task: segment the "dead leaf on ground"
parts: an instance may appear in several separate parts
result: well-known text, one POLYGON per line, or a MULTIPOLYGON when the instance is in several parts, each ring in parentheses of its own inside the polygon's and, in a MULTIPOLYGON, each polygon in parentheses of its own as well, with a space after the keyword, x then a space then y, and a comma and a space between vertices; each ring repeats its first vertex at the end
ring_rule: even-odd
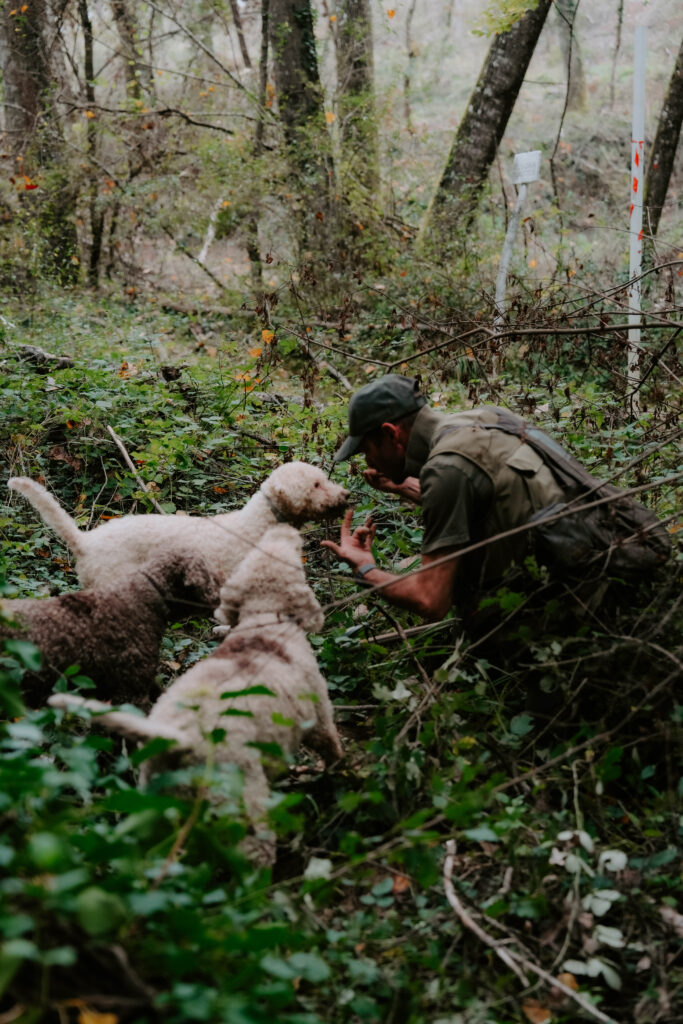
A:
POLYGON ((522 1004, 522 1009, 525 1016, 532 1024, 545 1024, 552 1021, 552 1012, 538 1001, 533 999, 529 999, 522 1004))
POLYGON ((394 895, 400 895, 411 889, 411 880, 408 876, 401 874, 394 875, 393 886, 393 891, 394 895))
POLYGON ((67 464, 73 469, 78 472, 82 471, 83 465, 83 460, 73 455, 63 446, 59 445, 55 445, 50 449, 49 458, 53 461, 61 461, 67 464))

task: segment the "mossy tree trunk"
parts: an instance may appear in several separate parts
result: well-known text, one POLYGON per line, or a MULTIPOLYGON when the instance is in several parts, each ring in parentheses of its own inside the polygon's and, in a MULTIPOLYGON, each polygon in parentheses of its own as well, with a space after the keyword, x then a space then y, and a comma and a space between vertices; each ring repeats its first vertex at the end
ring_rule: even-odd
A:
POLYGON ((298 237, 300 250, 310 250, 315 256, 328 251, 335 236, 336 216, 334 169, 329 135, 326 125, 322 88, 320 80, 310 0, 270 0, 269 21, 269 40, 274 70, 277 104, 298 202, 298 237))
POLYGON ((3 4, 0 13, 0 58, 3 76, 5 129, 20 179, 27 183, 21 197, 27 205, 27 212, 39 235, 40 271, 65 283, 74 283, 79 277, 78 244, 75 217, 77 193, 66 165, 63 130, 56 104, 56 84, 53 75, 52 48, 54 44, 50 23, 50 10, 46 0, 33 0, 27 5, 3 4))
MULTIPOLYGON (((96 289, 99 282, 99 270, 102 248, 104 225, 104 211, 98 200, 98 174, 94 162, 97 156, 98 142, 98 131, 97 118, 88 118, 87 129, 87 153, 91 161, 89 199, 90 226, 91 234, 90 252, 87 271, 89 284, 96 289)), ((84 57, 85 97, 88 104, 94 106, 95 101, 94 78, 93 39, 92 27, 87 0, 79 0, 79 11, 84 39, 84 57)))
POLYGON ((683 42, 682 40, 664 103, 661 110, 654 142, 651 149, 644 185, 645 235, 656 236, 672 172, 683 121, 683 42))
POLYGON ((378 130, 375 109, 374 84, 374 69, 371 10, 369 0, 339 0, 337 8, 337 25, 336 44, 338 91, 338 117, 340 128, 340 174, 344 199, 352 211, 359 203, 377 205, 380 175, 378 130))
POLYGON ((486 180, 524 79, 525 74, 553 0, 539 0, 537 6, 528 10, 510 29, 495 36, 457 132, 441 179, 427 216, 423 237, 430 237, 442 245, 459 229, 463 229, 472 219, 481 189, 486 180))
POLYGON ((152 70, 142 57, 139 40, 140 35, 136 17, 134 5, 126 0, 111 0, 111 8, 118 32, 123 56, 127 63, 129 72, 127 86, 132 97, 139 100, 144 92, 154 97, 154 79, 152 70))
MULTIPOLYGON (((268 47, 270 0, 261 0, 261 40, 259 64, 259 110, 254 138, 253 153, 255 160, 259 161, 263 153, 264 145, 264 136, 267 95, 268 47)), ((250 274, 254 291, 257 295, 262 290, 262 262, 258 231, 258 211, 256 199, 254 206, 246 221, 247 250, 250 262, 250 274)))

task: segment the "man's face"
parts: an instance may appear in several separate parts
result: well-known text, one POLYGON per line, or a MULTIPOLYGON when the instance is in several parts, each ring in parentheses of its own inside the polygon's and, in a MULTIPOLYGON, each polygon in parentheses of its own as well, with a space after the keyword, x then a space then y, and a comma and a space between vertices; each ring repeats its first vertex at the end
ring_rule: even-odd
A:
POLYGON ((363 439, 359 449, 365 456, 368 467, 389 478, 394 484, 401 484, 406 478, 405 457, 405 444, 400 440, 397 428, 390 424, 384 424, 379 439, 367 437, 363 439))

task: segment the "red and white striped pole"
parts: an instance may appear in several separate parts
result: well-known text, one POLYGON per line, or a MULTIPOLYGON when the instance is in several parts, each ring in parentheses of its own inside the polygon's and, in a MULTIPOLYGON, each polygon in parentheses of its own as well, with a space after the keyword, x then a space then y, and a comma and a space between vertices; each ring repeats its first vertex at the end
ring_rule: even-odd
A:
POLYGON ((632 129, 632 147, 630 213, 630 256, 628 297, 629 321, 627 360, 627 376, 629 391, 633 391, 630 401, 630 411, 633 417, 640 415, 640 395, 638 390, 634 391, 640 381, 640 365, 641 284, 643 229, 643 189, 645 169, 644 158, 646 28, 643 24, 635 27, 632 129))

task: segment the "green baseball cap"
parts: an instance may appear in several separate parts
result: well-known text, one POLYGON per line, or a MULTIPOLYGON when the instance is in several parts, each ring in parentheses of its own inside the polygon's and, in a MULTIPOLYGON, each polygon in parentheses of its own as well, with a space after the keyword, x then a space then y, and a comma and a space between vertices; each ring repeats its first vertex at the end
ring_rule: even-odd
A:
POLYGON ((426 400, 419 392, 416 379, 394 374, 387 374, 363 386, 351 397, 348 408, 349 436, 334 455, 334 462, 338 463, 347 459, 357 451, 365 435, 386 422, 394 422, 417 411, 426 404, 426 400))

